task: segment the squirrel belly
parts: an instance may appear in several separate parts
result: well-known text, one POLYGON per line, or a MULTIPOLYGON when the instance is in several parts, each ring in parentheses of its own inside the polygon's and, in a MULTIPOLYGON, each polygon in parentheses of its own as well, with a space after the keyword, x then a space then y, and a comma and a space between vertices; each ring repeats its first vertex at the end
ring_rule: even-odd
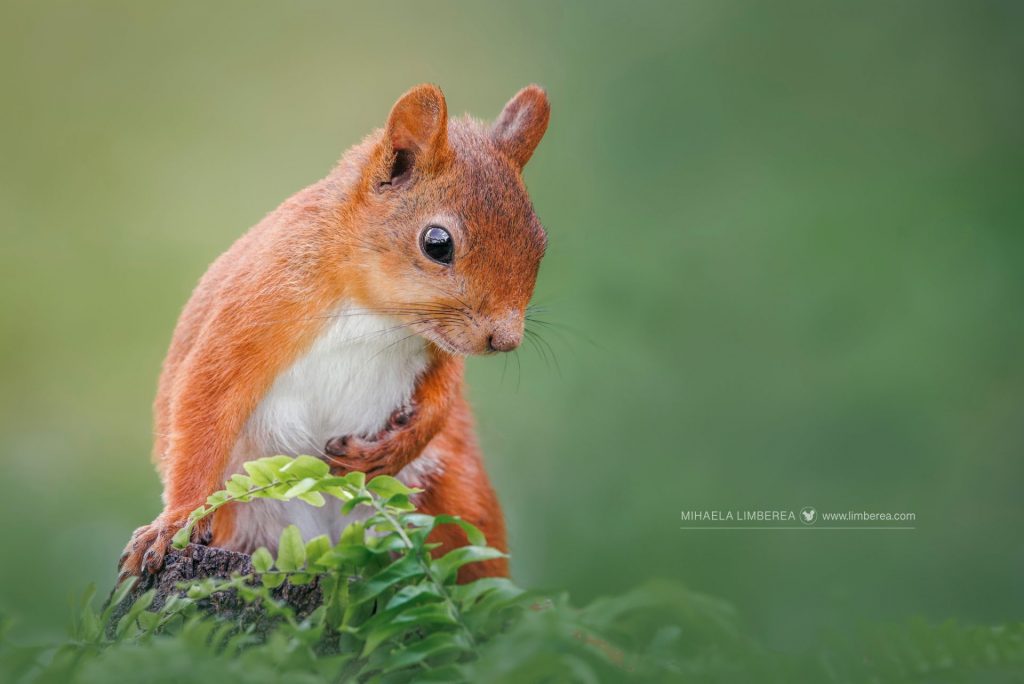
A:
MULTIPOLYGON (((381 430, 394 410, 410 403, 416 381, 429 364, 425 340, 394 319, 347 303, 325 316, 325 326, 306 352, 276 378, 247 421, 233 449, 221 481, 242 470, 243 462, 279 454, 294 456, 305 454, 324 457, 324 444, 335 435, 371 435, 381 430)), ((295 523, 306 540, 324 533, 335 539, 352 519, 341 515, 337 506, 314 507, 300 501, 287 502, 260 500, 235 508, 231 526, 214 526, 216 545, 249 554, 261 545, 275 550, 282 528, 295 523)), ((425 453, 406 466, 397 476, 404 481, 419 480, 441 467, 436 454, 425 453)))

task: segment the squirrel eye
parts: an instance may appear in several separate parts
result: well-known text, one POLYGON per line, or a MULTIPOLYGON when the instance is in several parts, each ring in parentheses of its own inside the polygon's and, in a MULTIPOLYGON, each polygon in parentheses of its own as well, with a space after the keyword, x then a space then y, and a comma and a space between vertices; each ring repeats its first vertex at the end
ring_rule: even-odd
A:
POLYGON ((429 258, 441 264, 451 264, 454 254, 454 242, 449 232, 441 226, 430 225, 423 232, 420 240, 422 252, 429 258))

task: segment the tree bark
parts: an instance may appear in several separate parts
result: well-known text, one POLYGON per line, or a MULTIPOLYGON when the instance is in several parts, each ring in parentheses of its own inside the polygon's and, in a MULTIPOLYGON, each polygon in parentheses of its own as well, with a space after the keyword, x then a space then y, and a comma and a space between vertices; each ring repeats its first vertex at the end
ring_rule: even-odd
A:
MULTIPOLYGON (((143 575, 125 599, 114 610, 109 629, 113 630, 132 604, 146 591, 156 590, 150 610, 159 610, 172 595, 184 595, 185 591, 179 588, 177 584, 205 578, 228 578, 235 574, 253 574, 251 556, 219 548, 190 544, 183 550, 168 550, 163 569, 153 575, 143 575)), ((237 622, 243 627, 251 625, 266 627, 266 616, 260 607, 253 605, 247 606, 233 591, 216 593, 198 602, 201 609, 213 615, 237 622)), ((322 593, 316 580, 306 585, 292 585, 287 582, 273 592, 276 598, 292 606, 300 619, 308 615, 322 603, 322 593)))

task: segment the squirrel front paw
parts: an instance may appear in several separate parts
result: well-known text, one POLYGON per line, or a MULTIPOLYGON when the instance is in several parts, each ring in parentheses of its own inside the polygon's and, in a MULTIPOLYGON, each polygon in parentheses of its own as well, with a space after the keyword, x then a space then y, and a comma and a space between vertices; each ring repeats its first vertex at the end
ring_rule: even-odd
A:
POLYGON ((388 453, 384 447, 384 443, 376 438, 363 438, 348 435, 333 438, 327 442, 324 450, 333 474, 343 475, 349 472, 358 471, 364 472, 368 478, 382 474, 390 474, 388 453))
MULTIPOLYGON (((144 573, 155 574, 162 568, 166 553, 175 535, 188 521, 189 511, 173 513, 162 513, 153 523, 141 527, 135 530, 120 559, 120 567, 119 582, 130 576, 138 576, 144 573)), ((202 544, 208 544, 212 537, 211 519, 207 518, 198 522, 192 534, 193 541, 202 544)))
POLYGON ((324 452, 335 473, 342 474, 353 471, 362 471, 369 477, 383 474, 394 475, 397 470, 394 466, 400 459, 396 458, 396 452, 400 447, 399 441, 412 422, 415 412, 412 407, 401 407, 392 413, 385 428, 371 437, 360 437, 352 435, 339 436, 328 440, 324 448, 324 452))

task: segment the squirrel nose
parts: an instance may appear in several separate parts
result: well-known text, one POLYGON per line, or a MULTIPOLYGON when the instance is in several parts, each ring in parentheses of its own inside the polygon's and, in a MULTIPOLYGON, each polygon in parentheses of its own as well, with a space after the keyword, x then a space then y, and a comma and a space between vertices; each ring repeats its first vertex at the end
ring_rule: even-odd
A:
POLYGON ((488 347, 490 351, 499 352, 508 352, 514 350, 519 346, 521 339, 521 335, 511 332, 505 331, 492 333, 488 338, 488 347))

